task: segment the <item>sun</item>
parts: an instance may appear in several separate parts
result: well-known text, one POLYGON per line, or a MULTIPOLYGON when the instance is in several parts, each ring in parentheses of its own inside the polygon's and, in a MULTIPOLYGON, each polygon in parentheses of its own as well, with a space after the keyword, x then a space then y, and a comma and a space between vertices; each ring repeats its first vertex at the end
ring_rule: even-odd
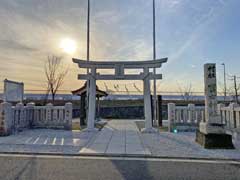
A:
POLYGON ((60 43, 60 47, 65 53, 72 54, 76 51, 77 48, 76 43, 75 41, 69 38, 65 38, 63 39, 62 39, 60 43))

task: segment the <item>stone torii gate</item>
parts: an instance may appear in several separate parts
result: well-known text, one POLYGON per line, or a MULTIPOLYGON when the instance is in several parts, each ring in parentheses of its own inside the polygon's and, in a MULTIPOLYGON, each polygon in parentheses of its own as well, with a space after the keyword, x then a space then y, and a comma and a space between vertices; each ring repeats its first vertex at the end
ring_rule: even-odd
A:
POLYGON ((77 59, 73 58, 73 62, 78 64, 79 68, 90 69, 90 74, 79 74, 78 77, 79 80, 90 80, 89 91, 88 111, 87 122, 87 131, 95 131, 94 125, 95 119, 96 97, 96 80, 143 80, 144 84, 144 107, 145 123, 145 127, 141 132, 151 133, 157 131, 152 126, 152 118, 151 99, 150 94, 151 96, 150 85, 150 80, 157 79, 162 79, 162 74, 154 74, 148 70, 151 68, 160 68, 164 62, 165 64, 168 58, 158 59, 159 60, 141 61, 120 61, 116 62, 102 61, 89 61, 77 59), (97 69, 115 69, 115 74, 103 74, 97 73, 97 69), (139 69, 144 71, 139 74, 125 74, 125 69, 139 69))

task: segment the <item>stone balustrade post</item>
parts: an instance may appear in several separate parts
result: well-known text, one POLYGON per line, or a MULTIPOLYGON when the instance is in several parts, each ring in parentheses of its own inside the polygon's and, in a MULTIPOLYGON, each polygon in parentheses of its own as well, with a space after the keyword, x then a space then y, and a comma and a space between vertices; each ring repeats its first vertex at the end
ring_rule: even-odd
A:
POLYGON ((172 132, 173 128, 173 124, 175 120, 175 109, 176 107, 174 103, 169 103, 168 106, 168 131, 171 132, 172 132))
POLYGON ((53 115, 52 119, 53 117, 52 121, 54 126, 61 123, 62 122, 58 122, 58 109, 54 108, 53 109, 53 115))
POLYGON ((44 123, 43 124, 47 125, 48 124, 52 121, 53 117, 52 118, 53 104, 49 103, 46 105, 46 119, 44 123))
POLYGON ((26 117, 27 115, 27 119, 28 127, 31 128, 32 128, 34 123, 33 124, 34 120, 34 111, 35 103, 31 102, 32 103, 28 103, 26 109, 27 109, 27 113, 26 117))
POLYGON ((72 103, 66 103, 65 106, 65 122, 64 120, 65 124, 65 127, 63 127, 67 130, 71 130, 72 128, 72 103))
POLYGON ((24 120, 24 114, 23 109, 24 111, 24 105, 21 103, 17 103, 15 108, 17 111, 17 116, 16 129, 17 131, 23 128, 25 123, 24 120))
POLYGON ((217 105, 217 113, 221 118, 221 123, 223 124, 224 123, 223 120, 223 115, 221 111, 221 109, 225 107, 225 105, 221 103, 217 105))
POLYGON ((230 113, 229 125, 230 127, 228 128, 236 128, 237 125, 236 122, 235 108, 240 106, 236 103, 232 103, 229 105, 230 113))
POLYGON ((221 103, 217 105, 217 111, 218 115, 221 115, 221 109, 226 106, 222 103, 221 103))
POLYGON ((4 136, 9 135, 12 133, 13 126, 12 117, 12 108, 10 103, 4 102, 0 104, 0 136, 4 136))
POLYGON ((188 104, 188 121, 189 123, 193 123, 195 121, 194 117, 195 119, 194 115, 195 105, 193 104, 188 104))
POLYGON ((181 122, 181 111, 180 110, 176 110, 176 122, 179 123, 181 122))

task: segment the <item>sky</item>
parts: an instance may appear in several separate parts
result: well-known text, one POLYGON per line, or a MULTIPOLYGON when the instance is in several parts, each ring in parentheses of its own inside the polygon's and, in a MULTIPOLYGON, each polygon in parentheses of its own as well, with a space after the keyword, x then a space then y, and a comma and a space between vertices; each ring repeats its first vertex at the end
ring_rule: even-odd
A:
MULTIPOLYGON (((168 57, 168 62, 156 71, 163 74, 163 79, 157 82, 157 91, 172 91, 179 92, 191 85, 193 91, 203 92, 204 85, 203 80, 203 63, 217 63, 219 92, 223 83, 223 67, 220 63, 225 63, 228 74, 240 75, 239 69, 240 65, 240 26, 239 22, 240 16, 240 0, 156 0, 156 42, 157 58, 168 57)), ((81 72, 76 65, 72 62, 72 58, 86 59, 86 31, 87 0, 0 0, 0 81, 7 79, 24 82, 26 90, 46 90, 46 84, 44 70, 44 64, 48 55, 63 56, 64 67, 69 68, 64 85, 60 88, 67 93, 78 88, 85 82, 77 80, 77 74, 81 72), (76 51, 70 54, 65 52, 61 47, 61 42, 66 38, 70 39, 76 43, 76 51)), ((132 60, 152 60, 152 50, 152 0, 91 0, 91 40, 90 59, 107 61, 132 60)), ((122 90, 136 91, 135 85, 140 90, 143 82, 137 81, 111 81, 107 82, 97 81, 99 88, 113 90, 117 85, 122 90)), ((0 89, 3 89, 3 83, 0 83, 0 89)), ((232 82, 228 80, 228 85, 231 86, 232 82)))

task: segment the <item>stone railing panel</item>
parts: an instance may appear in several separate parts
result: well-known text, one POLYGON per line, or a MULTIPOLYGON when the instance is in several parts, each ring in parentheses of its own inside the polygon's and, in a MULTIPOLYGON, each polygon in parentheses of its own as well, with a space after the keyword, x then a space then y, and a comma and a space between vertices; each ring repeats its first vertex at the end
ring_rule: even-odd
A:
POLYGON ((66 105, 64 106, 53 106, 52 104, 48 104, 45 106, 39 107, 35 107, 34 110, 34 127, 43 128, 41 127, 52 128, 67 129, 71 129, 72 113, 72 103, 66 103, 66 105))
POLYGON ((168 128, 170 132, 178 130, 181 131, 192 131, 196 129, 198 125, 201 121, 204 121, 204 117, 205 108, 196 106, 194 104, 190 104, 187 106, 177 106, 173 103, 169 103, 168 106, 168 120, 169 128, 168 128))
POLYGON ((239 105, 235 103, 231 103, 228 107, 224 107, 224 105, 220 106, 219 109, 220 114, 223 124, 225 124, 225 128, 231 130, 239 130, 240 132, 240 107, 239 105))
MULTIPOLYGON (((190 105, 184 107, 182 106, 176 106, 175 104, 171 103, 168 106, 168 113, 169 127, 169 131, 173 131, 173 129, 177 129, 178 126, 190 125, 198 125, 201 121, 205 122, 205 112, 204 107, 199 107, 192 105, 194 104, 188 104, 190 105)), ((225 129, 240 132, 240 107, 239 105, 235 103, 231 103, 228 107, 223 104, 218 104, 218 108, 217 110, 219 115, 221 119, 221 123, 225 124, 225 129)))
POLYGON ((21 131, 28 128, 51 128, 71 130, 72 126, 72 103, 66 103, 65 106, 53 106, 52 104, 48 104, 45 106, 37 106, 33 103, 28 103, 25 107, 22 103, 18 103, 15 107, 12 107, 10 103, 0 103, 0 135, 8 135, 14 132, 21 131))

